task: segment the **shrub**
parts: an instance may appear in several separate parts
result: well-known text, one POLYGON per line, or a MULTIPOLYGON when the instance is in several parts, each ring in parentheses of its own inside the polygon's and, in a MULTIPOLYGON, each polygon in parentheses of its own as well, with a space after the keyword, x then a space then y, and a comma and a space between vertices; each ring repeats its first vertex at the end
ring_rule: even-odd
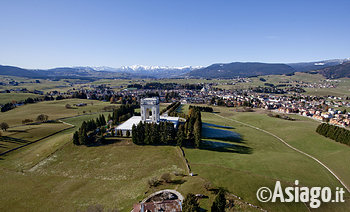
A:
POLYGON ((22 119, 22 124, 25 124, 33 122, 33 120, 31 119, 24 119, 23 121, 22 119))
POLYGON ((164 173, 163 175, 162 173, 161 179, 165 182, 170 183, 172 181, 171 176, 169 173, 164 173))
POLYGON ((156 178, 152 178, 148 180, 148 184, 150 188, 153 187, 157 187, 160 183, 160 181, 156 178))

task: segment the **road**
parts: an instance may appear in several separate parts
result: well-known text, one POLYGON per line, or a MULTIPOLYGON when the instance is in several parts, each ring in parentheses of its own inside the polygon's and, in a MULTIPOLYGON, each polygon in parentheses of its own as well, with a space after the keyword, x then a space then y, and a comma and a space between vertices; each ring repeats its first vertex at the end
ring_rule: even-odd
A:
POLYGON ((335 174, 332 170, 319 160, 316 158, 296 148, 292 146, 282 139, 274 134, 265 130, 254 126, 237 120, 228 118, 217 114, 213 114, 224 119, 238 123, 249 127, 263 132, 270 135, 274 137, 284 144, 288 147, 308 157, 312 159, 318 163, 326 169, 342 184, 346 190, 350 193, 350 189, 347 186, 340 178, 340 177, 335 174))

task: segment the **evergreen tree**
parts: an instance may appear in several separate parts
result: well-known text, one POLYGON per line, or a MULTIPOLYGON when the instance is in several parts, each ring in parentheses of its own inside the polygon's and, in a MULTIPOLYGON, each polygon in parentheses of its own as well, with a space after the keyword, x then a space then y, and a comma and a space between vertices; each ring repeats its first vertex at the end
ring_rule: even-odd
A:
POLYGON ((79 140, 79 135, 78 131, 76 131, 73 136, 73 144, 78 145, 80 145, 79 140))
POLYGON ((226 203, 225 192, 222 188, 220 188, 218 193, 211 207, 211 211, 214 212, 224 212, 225 210, 226 203))
POLYGON ((199 120, 198 118, 195 122, 194 127, 194 135, 195 147, 198 148, 200 147, 201 137, 201 125, 199 120))
POLYGON ((88 138, 85 128, 80 128, 79 137, 79 143, 82 145, 86 145, 90 142, 88 142, 88 138))
POLYGON ((184 127, 183 125, 180 125, 178 129, 177 135, 176 137, 177 145, 181 147, 182 146, 183 146, 185 138, 184 127))
POLYGON ((199 212, 200 210, 199 204, 197 198, 194 194, 190 193, 189 192, 183 202, 183 204, 182 211, 185 212, 199 212))

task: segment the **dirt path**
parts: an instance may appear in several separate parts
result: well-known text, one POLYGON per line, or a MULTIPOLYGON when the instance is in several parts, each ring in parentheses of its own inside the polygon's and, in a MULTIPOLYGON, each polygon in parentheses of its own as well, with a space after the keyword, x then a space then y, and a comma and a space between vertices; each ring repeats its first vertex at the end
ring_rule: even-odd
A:
POLYGON ((213 114, 221 118, 225 119, 241 124, 257 130, 261 131, 274 137, 284 144, 288 147, 308 157, 312 159, 318 163, 326 169, 342 184, 346 190, 350 193, 350 190, 346 185, 332 170, 319 160, 316 158, 296 148, 292 146, 282 139, 274 134, 272 134, 272 133, 262 129, 246 123, 233 119, 228 118, 217 114, 213 114))

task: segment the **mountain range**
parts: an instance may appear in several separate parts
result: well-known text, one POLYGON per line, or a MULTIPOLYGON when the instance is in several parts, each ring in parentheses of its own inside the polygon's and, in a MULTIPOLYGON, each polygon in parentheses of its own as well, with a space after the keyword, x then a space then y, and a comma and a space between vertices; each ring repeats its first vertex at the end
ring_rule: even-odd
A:
POLYGON ((188 66, 180 67, 158 66, 144 66, 140 65, 128 66, 123 66, 119 68, 103 67, 64 67, 48 69, 26 69, 13 66, 6 66, 0 65, 0 75, 16 76, 34 78, 45 78, 56 79, 69 78, 90 79, 92 80, 100 78, 223 78, 248 77, 264 75, 283 74, 290 74, 296 72, 303 72, 316 71, 326 77, 330 78, 349 77, 350 73, 350 69, 349 65, 344 65, 349 63, 350 59, 337 59, 333 60, 328 60, 312 62, 294 63, 287 64, 281 63, 236 62, 230 63, 219 63, 204 67, 196 67, 188 66))

